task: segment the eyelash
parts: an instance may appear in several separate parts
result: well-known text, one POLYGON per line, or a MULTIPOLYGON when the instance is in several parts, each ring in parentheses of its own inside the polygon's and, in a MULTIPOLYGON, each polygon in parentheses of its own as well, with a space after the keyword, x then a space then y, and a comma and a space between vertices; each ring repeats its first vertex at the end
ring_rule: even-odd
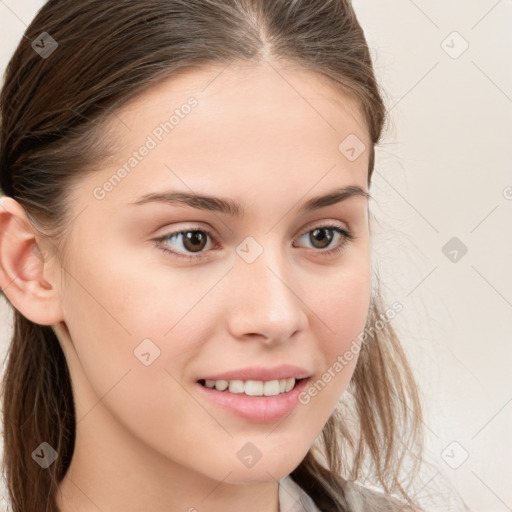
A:
MULTIPOLYGON (((342 236, 342 240, 335 248, 322 251, 321 250, 315 251, 319 253, 324 257, 332 257, 340 253, 350 241, 356 239, 352 232, 336 225, 328 225, 322 225, 311 228, 301 234, 298 238, 302 238, 304 235, 317 229, 329 229, 336 232, 342 236)), ((182 230, 169 233, 161 237, 156 238, 152 240, 157 248, 166 254, 171 254, 174 256, 188 260, 196 260, 201 259, 204 257, 203 253, 197 253, 201 255, 196 256, 180 254, 161 245, 160 243, 175 236, 190 232, 197 231, 207 234, 212 240, 215 240, 211 233, 207 230, 197 227, 193 227, 182 230)))

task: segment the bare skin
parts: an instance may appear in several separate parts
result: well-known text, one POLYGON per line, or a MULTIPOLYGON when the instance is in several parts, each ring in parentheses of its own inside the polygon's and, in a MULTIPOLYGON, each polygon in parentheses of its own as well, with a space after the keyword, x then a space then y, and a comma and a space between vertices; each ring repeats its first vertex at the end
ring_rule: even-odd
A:
POLYGON ((65 259, 50 257, 43 263, 35 245, 40 240, 21 206, 11 198, 5 199, 0 206, 0 284, 13 305, 31 321, 54 328, 68 361, 75 393, 77 436, 73 461, 57 495, 61 512, 125 511, 274 512, 278 511, 278 481, 297 467, 331 415, 354 371, 357 355, 306 404, 299 403, 284 420, 252 423, 222 408, 199 392, 197 380, 206 375, 255 365, 267 367, 291 363, 307 370, 313 383, 323 375, 365 327, 371 293, 371 266, 367 198, 357 195, 307 213, 299 213, 305 201, 345 186, 357 186, 366 192, 369 139, 355 102, 333 87, 325 77, 296 68, 266 62, 256 68, 233 66, 192 71, 158 85, 122 109, 110 125, 119 143, 119 152, 110 164, 102 164, 72 191, 73 225, 65 259), (131 204, 147 193, 170 190, 229 198, 245 209, 243 218, 187 206, 153 202, 140 205, 131 204), (198 104, 180 117, 177 125, 158 142, 115 186, 104 185, 173 111, 182 107, 193 96, 198 104), (207 242, 195 253, 181 235, 157 243, 175 253, 164 253, 152 239, 183 230, 201 231, 207 242), (349 134, 355 134, 368 148, 352 162, 337 147, 349 134), (147 366, 134 352, 148 338, 161 353, 147 366), (248 468, 236 454, 249 442, 261 453, 260 461, 248 468), (314 229, 335 225, 353 233, 353 241, 331 229, 313 236, 314 229), (250 264, 240 255, 239 246, 262 253, 250 264), (322 246, 321 234, 333 237, 331 243, 322 246), (325 254, 342 245, 340 253, 325 254))

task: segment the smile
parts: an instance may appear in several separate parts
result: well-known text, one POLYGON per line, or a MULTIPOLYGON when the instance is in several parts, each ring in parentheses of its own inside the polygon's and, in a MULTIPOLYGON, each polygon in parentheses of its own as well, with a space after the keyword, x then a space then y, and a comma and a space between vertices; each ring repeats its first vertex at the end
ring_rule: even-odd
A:
POLYGON ((250 396, 274 396, 291 391, 295 386, 298 381, 303 379, 288 378, 265 381, 257 380, 249 380, 245 381, 239 380, 200 380, 199 383, 208 388, 220 391, 227 391, 231 393, 242 394, 250 396))
POLYGON ((267 381, 243 380, 207 380, 203 379, 196 382, 198 393, 208 401, 228 413, 253 423, 267 423, 279 421, 291 413, 300 403, 298 398, 312 378, 289 378, 267 381), (266 396, 265 392, 271 394, 266 396))

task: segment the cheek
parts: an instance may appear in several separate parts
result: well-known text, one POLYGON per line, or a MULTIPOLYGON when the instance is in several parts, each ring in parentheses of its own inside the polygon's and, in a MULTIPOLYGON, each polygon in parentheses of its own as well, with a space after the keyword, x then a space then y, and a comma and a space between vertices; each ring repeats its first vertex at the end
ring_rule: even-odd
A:
POLYGON ((350 342, 364 330, 366 323, 369 309, 371 294, 371 266, 369 258, 362 256, 358 261, 351 265, 348 264, 337 272, 333 272, 330 276, 323 281, 322 291, 314 294, 310 294, 310 300, 313 305, 311 309, 316 313, 316 322, 323 324, 321 340, 323 351, 331 361, 336 355, 350 346, 350 342))
MULTIPOLYGON (((185 316, 188 302, 183 300, 183 294, 177 294, 172 290, 163 291, 140 273, 128 277, 119 267, 106 280, 100 267, 96 265, 90 276, 80 276, 87 284, 87 291, 75 282, 69 284, 66 319, 73 345, 70 364, 76 395, 76 418, 91 424, 101 420, 104 407, 122 425, 159 451, 165 448, 171 450, 171 439, 181 439, 174 456, 185 461, 189 453, 182 453, 181 446, 197 446, 196 437, 201 434, 201 423, 206 423, 209 418, 205 412, 182 386, 183 372, 195 351, 190 342, 198 337, 192 332, 198 325, 185 316), (182 429, 184 424, 191 425, 197 424, 197 428, 182 429)), ((197 301, 198 293, 188 287, 186 295, 190 298, 188 309, 197 301)), ((206 430, 203 437, 209 438, 206 430)))
POLYGON ((325 282, 322 293, 310 294, 311 303, 315 304, 310 308, 315 312, 310 317, 315 326, 312 330, 316 333, 317 347, 322 357, 317 379, 305 393, 303 397, 303 403, 315 402, 315 406, 331 413, 348 385, 356 365, 359 353, 361 334, 365 331, 371 296, 371 265, 369 259, 363 258, 351 266, 347 265, 338 272, 331 275, 325 282))
MULTIPOLYGON (((165 290, 155 284, 139 264, 139 271, 134 272, 134 264, 121 258, 104 259, 91 257, 87 260, 77 257, 71 270, 74 279, 69 279, 63 306, 64 314, 72 341, 70 366, 74 366, 71 375, 80 376, 83 386, 90 386, 96 395, 102 397, 120 379, 139 377, 142 387, 162 389, 161 384, 172 378, 163 371, 163 360, 173 361, 172 371, 180 366, 176 358, 183 351, 183 341, 191 338, 182 330, 187 324, 178 320, 184 315, 182 297, 171 289, 165 290)), ((150 393, 146 400, 152 400, 150 393)))

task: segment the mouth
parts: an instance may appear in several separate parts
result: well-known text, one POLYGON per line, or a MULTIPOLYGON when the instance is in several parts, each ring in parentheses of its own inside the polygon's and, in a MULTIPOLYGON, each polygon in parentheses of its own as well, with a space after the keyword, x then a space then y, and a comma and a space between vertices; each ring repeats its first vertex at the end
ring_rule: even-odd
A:
POLYGON ((301 378, 289 378, 264 381, 252 380, 216 380, 202 379, 195 381, 199 396, 230 414, 237 416, 242 419, 253 423, 269 423, 279 421, 291 413, 301 403, 299 399, 312 376, 301 378))
POLYGON ((295 379, 297 378, 287 378, 264 381, 258 380, 209 380, 201 379, 197 381, 201 386, 217 391, 225 393, 236 394, 254 397, 269 397, 287 394, 293 390, 303 381, 307 380, 307 378, 295 379))

